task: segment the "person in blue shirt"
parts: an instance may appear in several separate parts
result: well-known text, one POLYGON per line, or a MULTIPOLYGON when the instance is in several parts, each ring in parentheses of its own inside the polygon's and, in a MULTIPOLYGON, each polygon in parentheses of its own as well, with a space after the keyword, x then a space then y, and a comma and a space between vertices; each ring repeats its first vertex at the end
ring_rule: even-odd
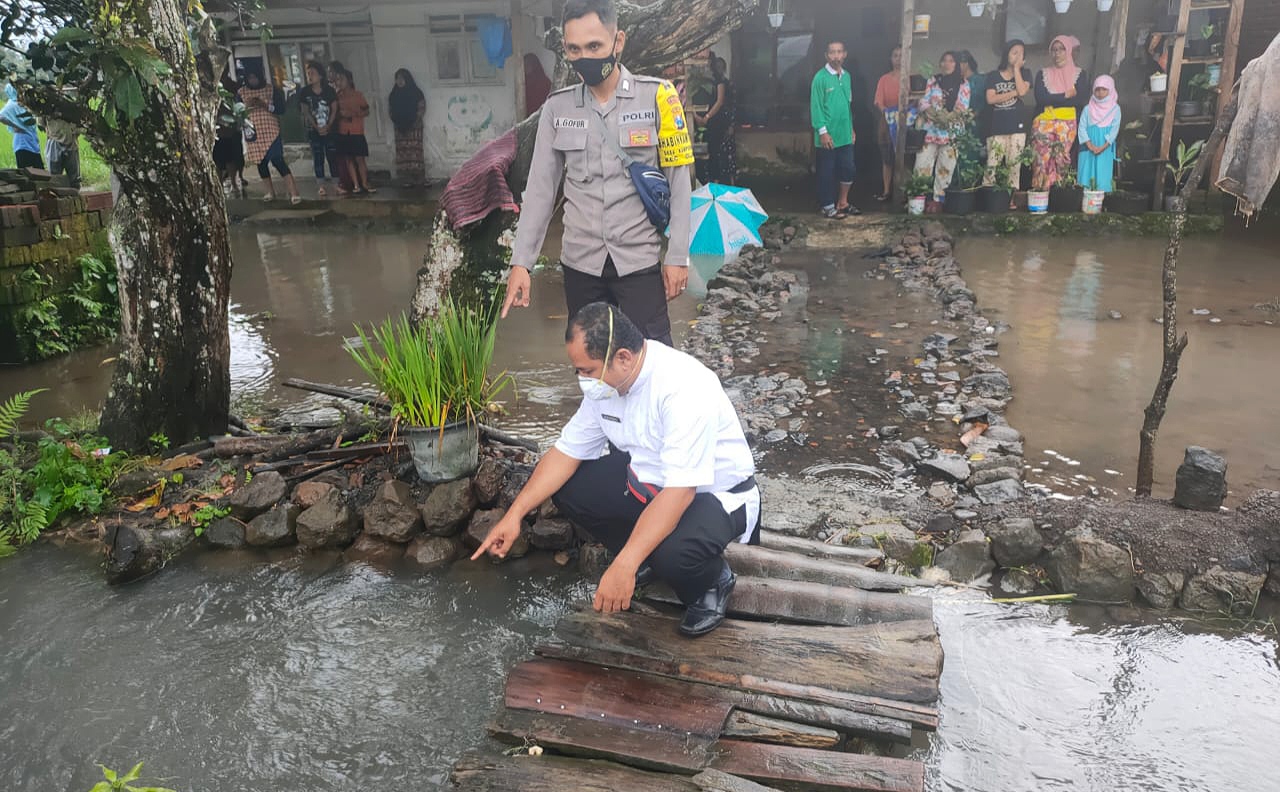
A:
POLYGON ((1081 146, 1078 161, 1078 183, 1088 190, 1111 192, 1113 188, 1113 177, 1115 158, 1115 146, 1121 123, 1121 112, 1113 78, 1108 75, 1101 75, 1094 82, 1092 98, 1081 116, 1078 135, 1081 146))
POLYGON ((44 168, 35 117, 20 104, 17 89, 13 84, 9 83, 4 88, 8 101, 0 111, 0 122, 9 127, 13 134, 13 148, 17 168, 44 168))

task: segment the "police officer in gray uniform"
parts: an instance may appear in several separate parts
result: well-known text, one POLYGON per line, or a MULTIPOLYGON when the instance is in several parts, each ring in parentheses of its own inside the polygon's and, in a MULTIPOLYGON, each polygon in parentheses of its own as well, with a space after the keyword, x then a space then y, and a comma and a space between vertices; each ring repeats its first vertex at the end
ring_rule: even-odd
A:
POLYGON ((582 78, 582 84, 552 93, 542 108, 531 167, 518 223, 502 316, 513 306, 529 306, 530 270, 540 253, 563 178, 565 203, 562 259, 568 316, 574 317, 585 304, 601 301, 616 305, 650 338, 672 344, 667 302, 684 291, 688 279, 692 150, 684 113, 673 85, 658 78, 634 75, 617 62, 627 37, 618 27, 613 0, 566 0, 563 13, 564 51, 570 64, 582 78), (661 168, 672 188, 668 251, 660 263, 662 235, 650 221, 618 151, 619 146, 628 158, 661 168))

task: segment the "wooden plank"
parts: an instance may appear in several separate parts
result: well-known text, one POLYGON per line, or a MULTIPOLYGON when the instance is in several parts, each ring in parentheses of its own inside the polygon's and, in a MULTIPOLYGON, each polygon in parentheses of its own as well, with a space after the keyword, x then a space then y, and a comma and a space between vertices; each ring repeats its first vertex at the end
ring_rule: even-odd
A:
MULTIPOLYGON (((1180 0, 1178 17, 1175 29, 1176 34, 1169 56, 1167 75, 1168 76, 1165 108, 1160 137, 1159 157, 1165 159, 1170 157, 1174 126, 1175 108, 1178 98, 1190 9, 1190 0, 1180 0)), ((1165 191, 1166 173, 1165 169, 1158 169, 1153 188, 1153 211, 1163 211, 1163 199, 1165 191)), ((1224 73, 1223 78, 1230 80, 1224 73)))
POLYGON ((808 557, 766 549, 761 547, 734 543, 727 547, 724 554, 735 573, 755 577, 805 581, 877 591, 895 591, 914 586, 930 586, 934 584, 919 579, 879 572, 856 564, 808 557))
POLYGON ((716 743, 710 767, 765 783, 792 784, 799 780, 805 781, 804 789, 831 792, 858 790, 865 792, 923 792, 923 764, 909 760, 769 745, 725 739, 716 743))
POLYGON ((803 626, 728 620, 713 632, 692 641, 677 634, 674 619, 625 613, 601 614, 587 608, 563 617, 554 630, 558 638, 568 645, 622 654, 640 661, 623 667, 770 693, 781 691, 769 688, 773 683, 814 687, 845 694, 871 695, 904 702, 936 702, 943 654, 933 622, 909 621, 851 627, 803 626))
POLYGON ((505 702, 507 707, 576 717, 597 722, 609 722, 631 727, 662 729, 683 733, 688 732, 714 738, 721 734, 733 703, 712 688, 636 672, 569 662, 543 659, 523 662, 512 670, 507 681, 505 702))
MULTIPOLYGON (((795 623, 840 626, 853 626, 895 621, 932 620, 932 601, 925 597, 917 597, 808 582, 739 576, 728 606, 728 613, 733 616, 787 621, 795 623)), ((653 585, 643 592, 642 598, 670 604, 680 603, 667 586, 653 585)))
POLYGON ((631 672, 576 661, 541 659, 519 664, 511 673, 507 683, 506 707, 550 713, 594 717, 619 724, 689 731, 707 736, 719 736, 731 708, 863 736, 906 743, 911 742, 912 724, 904 720, 865 714, 842 708, 667 677, 631 672), (701 720, 680 710, 674 714, 661 708, 671 700, 693 702, 706 711, 701 720), (629 705, 614 715, 609 714, 619 707, 608 698, 625 698, 629 705))
POLYGON ((819 749, 832 747, 838 744, 841 738, 839 733, 833 730, 788 721, 746 712, 739 711, 731 714, 724 730, 725 736, 767 743, 819 749))
POLYGON ((696 735, 655 732, 561 716, 506 709, 490 727, 490 733, 498 739, 515 743, 530 742, 573 756, 608 759, 645 769, 692 774, 709 768, 774 786, 842 792, 922 792, 923 766, 907 760, 726 740, 713 741, 696 735))
POLYGON ((906 168, 906 134, 910 95, 910 87, 909 76, 911 72, 913 35, 915 12, 915 0, 901 0, 900 30, 901 64, 898 88, 898 120, 897 127, 899 131, 894 148, 894 169, 892 183, 894 206, 903 206, 906 200, 905 189, 909 174, 906 168))
MULTIPOLYGON (((1220 77, 1220 88, 1217 99, 1216 112, 1219 117, 1225 112, 1233 94, 1237 76, 1237 68, 1239 53, 1239 42, 1243 21, 1245 0, 1234 0, 1230 5, 1227 28, 1223 40, 1224 49, 1220 77)), ((1222 154, 1225 146, 1217 144, 1212 152, 1212 162, 1209 182, 1212 186, 1217 182, 1221 167, 1222 154)))
POLYGON ((841 544, 828 544, 824 542, 796 537, 771 531, 760 531, 760 546, 774 550, 795 553, 810 557, 843 560, 861 564, 870 561, 877 561, 885 558, 883 551, 873 548, 853 547, 841 544))
POLYGON ((603 760, 588 760, 546 755, 538 757, 522 756, 482 756, 475 754, 465 757, 456 764, 451 775, 451 783, 464 792, 565 792, 572 789, 581 792, 699 792, 700 787, 686 777, 639 770, 603 760))

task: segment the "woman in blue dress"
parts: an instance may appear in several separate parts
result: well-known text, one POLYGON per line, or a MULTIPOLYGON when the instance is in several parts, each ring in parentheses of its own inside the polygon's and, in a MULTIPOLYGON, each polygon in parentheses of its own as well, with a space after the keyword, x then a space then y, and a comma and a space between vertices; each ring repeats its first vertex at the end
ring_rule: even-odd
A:
POLYGON ((1089 105, 1082 114, 1078 134, 1081 145, 1078 163, 1078 183, 1088 190, 1112 192, 1115 155, 1115 146, 1121 123, 1121 114, 1113 78, 1107 75, 1101 75, 1094 81, 1093 92, 1089 105))

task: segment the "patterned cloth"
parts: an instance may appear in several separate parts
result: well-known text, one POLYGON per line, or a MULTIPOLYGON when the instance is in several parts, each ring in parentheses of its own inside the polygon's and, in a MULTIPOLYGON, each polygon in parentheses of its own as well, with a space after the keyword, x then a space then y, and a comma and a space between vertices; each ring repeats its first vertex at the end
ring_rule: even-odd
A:
MULTIPOLYGON (((928 121, 927 110, 931 108, 945 109, 945 97, 944 92, 936 77, 930 79, 925 93, 918 105, 918 112, 925 118, 924 128, 926 132, 926 144, 949 145, 953 137, 962 130, 952 127, 941 127, 928 121)), ((969 81, 962 81, 959 87, 956 101, 953 110, 970 109, 971 93, 969 81)))
POLYGON ((1039 190, 1048 190, 1056 184, 1064 173, 1070 169, 1072 147, 1077 135, 1077 121, 1073 119, 1056 118, 1049 114, 1043 114, 1035 120, 1033 127, 1032 145, 1035 156, 1033 163, 1033 188, 1039 190))
POLYGON ((250 99, 261 99, 263 106, 249 108, 247 112, 252 128, 246 128, 244 150, 246 161, 256 165, 263 161, 275 140, 280 136, 280 127, 278 118, 274 112, 273 101, 274 88, 268 85, 255 89, 244 86, 239 91, 240 100, 248 105, 250 99))
POLYGON ((395 157, 397 177, 404 182, 414 184, 421 184, 425 182, 425 168, 423 144, 424 134, 423 122, 419 121, 414 126, 406 130, 395 129, 395 157))
POLYGON ((441 205, 448 217, 451 227, 455 230, 482 220, 495 210, 518 212, 519 208, 506 179, 506 174, 516 155, 516 130, 512 129, 502 136, 484 145, 462 165, 450 180, 441 198, 441 205))
POLYGON ((915 174, 927 176, 932 172, 934 176, 933 197, 935 201, 942 201, 951 182, 957 159, 957 150, 953 145, 928 142, 917 156, 915 168, 915 174))

